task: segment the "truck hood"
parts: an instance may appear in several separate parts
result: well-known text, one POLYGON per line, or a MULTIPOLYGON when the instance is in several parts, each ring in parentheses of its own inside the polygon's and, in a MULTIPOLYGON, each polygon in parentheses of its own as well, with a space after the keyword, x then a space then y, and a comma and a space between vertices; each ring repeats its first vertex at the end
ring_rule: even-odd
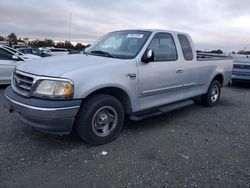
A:
POLYGON ((44 76, 59 77, 65 73, 79 69, 92 67, 95 66, 113 63, 117 63, 120 61, 124 61, 120 59, 109 58, 100 56, 78 54, 76 55, 61 56, 51 57, 41 58, 24 62, 19 65, 16 66, 16 69, 25 72, 37 75, 44 76))

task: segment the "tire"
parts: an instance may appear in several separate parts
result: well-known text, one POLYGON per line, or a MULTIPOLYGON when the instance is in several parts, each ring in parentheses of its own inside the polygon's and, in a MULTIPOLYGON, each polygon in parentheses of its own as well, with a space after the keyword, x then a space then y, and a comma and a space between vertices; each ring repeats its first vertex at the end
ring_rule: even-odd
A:
POLYGON ((101 145, 110 142, 116 138, 119 134, 123 125, 124 119, 124 110, 122 105, 119 100, 113 97, 108 95, 100 94, 101 95, 96 95, 88 99, 84 102, 79 111, 77 117, 75 124, 75 129, 80 138, 86 142, 92 145, 101 145))
POLYGON ((221 91, 221 85, 219 81, 217 80, 213 80, 210 85, 208 89, 208 92, 206 94, 202 95, 202 103, 206 106, 211 107, 215 106, 218 102, 220 97, 221 91))

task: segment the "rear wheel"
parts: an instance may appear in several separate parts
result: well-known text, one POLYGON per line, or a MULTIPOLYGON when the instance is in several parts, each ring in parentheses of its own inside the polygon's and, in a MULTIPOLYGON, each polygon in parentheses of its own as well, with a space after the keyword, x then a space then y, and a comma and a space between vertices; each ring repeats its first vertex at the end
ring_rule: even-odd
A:
POLYGON ((217 80, 213 80, 210 85, 208 91, 205 95, 202 96, 202 100, 203 104, 210 107, 215 106, 218 102, 220 97, 221 91, 221 85, 219 81, 217 80))
POLYGON ((123 124, 124 118, 124 110, 122 105, 119 100, 113 97, 108 95, 100 94, 101 95, 96 95, 88 99, 82 106, 79 112, 75 123, 75 127, 78 135, 85 141, 93 145, 99 145, 107 143, 113 140, 118 136, 123 124))

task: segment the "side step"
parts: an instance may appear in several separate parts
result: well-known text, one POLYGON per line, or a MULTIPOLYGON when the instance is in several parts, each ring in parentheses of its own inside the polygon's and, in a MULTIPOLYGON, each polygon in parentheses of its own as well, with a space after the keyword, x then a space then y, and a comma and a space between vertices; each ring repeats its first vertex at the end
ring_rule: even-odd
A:
POLYGON ((181 108, 192 105, 194 103, 193 100, 184 100, 186 101, 182 101, 166 105, 153 110, 149 110, 135 114, 131 115, 129 118, 134 121, 139 121, 153 116, 160 115, 164 113, 168 112, 181 108))

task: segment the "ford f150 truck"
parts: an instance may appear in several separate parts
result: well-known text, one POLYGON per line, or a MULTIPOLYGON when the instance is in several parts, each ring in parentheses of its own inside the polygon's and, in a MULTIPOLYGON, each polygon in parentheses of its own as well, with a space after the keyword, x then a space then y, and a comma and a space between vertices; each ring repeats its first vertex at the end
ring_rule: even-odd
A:
POLYGON ((13 73, 12 85, 5 89, 5 95, 10 105, 10 111, 14 111, 17 116, 24 122, 36 129, 52 133, 65 134, 73 132, 78 134, 84 141, 94 145, 104 144, 113 140, 118 136, 123 124, 125 115, 134 120, 139 120, 153 115, 157 115, 174 109, 190 105, 195 97, 201 96, 203 102, 207 107, 216 105, 220 97, 221 87, 227 85, 231 79, 232 69, 232 59, 228 57, 210 57, 205 54, 196 54, 190 35, 180 32, 161 30, 123 30, 109 33, 95 43, 82 54, 69 56, 53 57, 26 62, 17 66, 13 73))

